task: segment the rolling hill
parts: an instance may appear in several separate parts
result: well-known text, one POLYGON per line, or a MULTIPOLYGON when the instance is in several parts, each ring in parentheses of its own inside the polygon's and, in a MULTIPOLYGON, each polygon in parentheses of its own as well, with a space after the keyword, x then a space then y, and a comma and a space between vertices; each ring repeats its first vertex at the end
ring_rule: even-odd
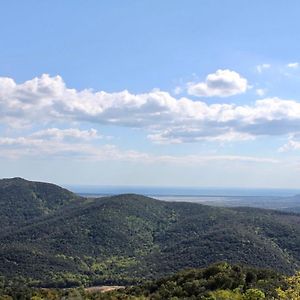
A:
POLYGON ((111 283, 124 284, 138 282, 143 279, 151 279, 171 274, 181 269, 202 267, 220 261, 225 261, 259 267, 270 268, 287 274, 299 269, 300 259, 300 215, 276 211, 250 208, 228 208, 212 207, 193 203, 165 202, 139 195, 129 194, 95 199, 79 197, 66 190, 52 184, 29 182, 19 178, 0 180, 0 218, 1 222, 0 274, 8 279, 25 278, 33 285, 56 286, 62 287, 66 286, 106 284, 111 283))
POLYGON ((47 183, 27 181, 21 178, 15 178, 11 179, 4 179, 0 180, 0 231, 5 231, 12 228, 16 228, 22 226, 25 222, 30 222, 36 218, 48 215, 68 204, 70 204, 75 200, 79 200, 80 198, 71 192, 56 185, 47 183))

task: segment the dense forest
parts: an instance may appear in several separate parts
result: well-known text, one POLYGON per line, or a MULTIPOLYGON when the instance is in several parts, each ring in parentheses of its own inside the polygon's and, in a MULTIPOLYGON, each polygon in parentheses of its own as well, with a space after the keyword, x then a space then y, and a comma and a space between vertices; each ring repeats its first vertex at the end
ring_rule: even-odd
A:
POLYGON ((63 299, 110 300, 147 300, 171 300, 188 299, 195 300, 199 299, 206 300, 284 300, 295 300, 299 299, 300 289, 300 275, 288 276, 284 276, 273 271, 247 267, 238 265, 231 265, 227 263, 218 263, 205 268, 184 270, 174 275, 156 280, 148 281, 138 285, 126 287, 119 287, 115 290, 106 292, 102 292, 97 289, 86 289, 82 287, 70 289, 30 288, 21 282, 8 284, 3 281, 0 290, 0 300, 22 299, 27 300, 38 300, 49 299, 56 300, 63 299))
MULTIPOLYGON (((202 268, 217 262, 244 265, 272 270, 291 277, 299 268, 300 260, 300 214, 250 208, 222 208, 191 203, 158 201, 144 196, 131 194, 99 198, 83 198, 53 184, 32 182, 19 178, 0 180, 0 265, 1 287, 7 291, 25 286, 31 291, 37 289, 69 288, 105 285, 139 285, 138 290, 131 289, 128 295, 126 290, 121 293, 128 297, 133 293, 139 297, 151 297, 158 300, 161 289, 143 285, 147 281, 157 286, 161 279, 186 269, 202 268)), ((187 271, 173 276, 184 276, 189 273, 200 277, 199 282, 206 287, 201 276, 204 269, 187 271)), ((245 293, 247 289, 258 288, 267 296, 269 291, 257 285, 248 285, 244 285, 240 293, 245 293)), ((284 279, 278 274, 273 291, 280 287, 284 288, 284 279)), ((236 283, 232 287, 224 286, 219 288, 235 290, 236 283)), ((230 272, 235 272, 234 266, 226 265, 230 272)), ((164 280, 174 281, 172 276, 164 280)), ((208 298, 208 293, 200 296, 208 298)), ((271 271, 264 273, 273 276, 271 271)))

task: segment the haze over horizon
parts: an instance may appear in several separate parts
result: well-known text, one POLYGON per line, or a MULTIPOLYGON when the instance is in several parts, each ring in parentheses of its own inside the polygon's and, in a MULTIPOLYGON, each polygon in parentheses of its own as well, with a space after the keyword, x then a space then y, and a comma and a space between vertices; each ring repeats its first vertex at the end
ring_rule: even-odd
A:
POLYGON ((237 1, 170 1, 111 1, 106 3, 93 0, 83 5, 78 1, 12 1, 1 4, 0 35, 0 177, 23 177, 27 179, 74 185, 191 186, 195 187, 248 188, 299 188, 300 162, 299 158, 300 144, 300 64, 298 34, 300 23, 298 15, 300 4, 297 0, 283 1, 237 1))

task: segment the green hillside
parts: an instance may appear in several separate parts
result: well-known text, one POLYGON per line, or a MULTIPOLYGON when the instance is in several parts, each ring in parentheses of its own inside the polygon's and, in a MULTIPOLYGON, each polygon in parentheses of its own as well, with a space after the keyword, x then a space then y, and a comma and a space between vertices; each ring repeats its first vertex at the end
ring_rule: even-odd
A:
POLYGON ((27 181, 21 178, 15 178, 11 179, 4 179, 0 180, 0 231, 5 231, 13 227, 21 227, 25 222, 30 222, 39 217, 46 216, 52 213, 75 200, 79 199, 79 197, 67 190, 53 184, 37 182, 27 181))
POLYGON ((88 285, 113 284, 130 284, 146 279, 152 279, 171 274, 182 269, 203 267, 216 262, 225 261, 266 268, 271 268, 280 272, 291 273, 299 268, 300 260, 300 215, 260 209, 240 208, 224 208, 212 207, 191 203, 177 203, 165 202, 138 195, 123 195, 94 199, 83 199, 54 185, 27 182, 18 178, 1 182, 2 186, 0 193, 1 205, 8 206, 0 212, 0 219, 7 218, 6 227, 10 229, 0 231, 1 244, 0 253, 0 273, 8 279, 23 278, 35 285, 67 287, 83 284, 88 285))

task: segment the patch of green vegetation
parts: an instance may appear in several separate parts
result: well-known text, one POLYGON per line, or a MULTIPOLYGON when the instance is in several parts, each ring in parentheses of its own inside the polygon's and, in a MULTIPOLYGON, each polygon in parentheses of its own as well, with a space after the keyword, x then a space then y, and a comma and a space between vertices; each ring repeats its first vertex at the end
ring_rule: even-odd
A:
MULTIPOLYGON (((144 299, 145 300, 195 300, 199 299, 206 300, 286 300, 298 299, 300 288, 300 278, 299 274, 289 277, 285 277, 273 271, 260 269, 237 265, 231 265, 227 263, 218 263, 205 268, 184 270, 174 275, 156 280, 144 282, 138 285, 122 288, 106 292, 102 292, 96 287, 90 289, 86 289, 79 287, 75 289, 31 288, 25 285, 20 279, 17 286, 0 280, 0 299, 29 299, 33 300, 42 299, 75 299, 98 300, 144 299)), ((67 282, 76 282, 84 279, 75 277, 71 274, 64 274, 57 278, 63 284, 67 282)))
POLYGON ((134 257, 124 257, 114 256, 105 260, 97 261, 94 262, 91 267, 92 271, 101 273, 102 274, 111 274, 115 272, 119 272, 135 265, 138 263, 134 257))

